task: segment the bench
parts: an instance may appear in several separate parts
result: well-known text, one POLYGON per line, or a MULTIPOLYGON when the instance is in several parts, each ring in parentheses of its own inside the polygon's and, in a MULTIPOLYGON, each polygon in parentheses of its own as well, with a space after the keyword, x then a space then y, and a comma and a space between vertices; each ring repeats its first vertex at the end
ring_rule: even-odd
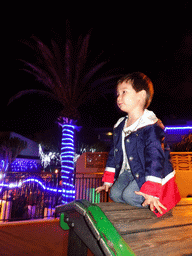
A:
POLYGON ((183 198, 178 205, 164 216, 157 218, 155 214, 148 209, 144 208, 138 208, 128 205, 114 202, 106 203, 93 204, 85 200, 78 200, 68 204, 59 206, 56 208, 56 212, 60 214, 60 226, 64 229, 69 229, 68 255, 72 256, 87 255, 87 247, 92 251, 94 255, 100 256, 109 255, 127 256, 132 255, 142 256, 159 255, 172 255, 177 256, 192 255, 192 198, 183 198))

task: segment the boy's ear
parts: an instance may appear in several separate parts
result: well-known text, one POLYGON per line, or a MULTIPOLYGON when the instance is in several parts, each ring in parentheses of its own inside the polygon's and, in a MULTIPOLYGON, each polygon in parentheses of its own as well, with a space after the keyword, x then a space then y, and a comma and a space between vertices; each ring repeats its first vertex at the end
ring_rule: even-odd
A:
POLYGON ((147 94, 145 90, 142 90, 138 92, 140 94, 140 98, 141 106, 142 104, 144 108, 146 102, 147 94))
POLYGON ((145 100, 147 95, 145 90, 141 90, 140 92, 139 90, 140 97, 145 100))

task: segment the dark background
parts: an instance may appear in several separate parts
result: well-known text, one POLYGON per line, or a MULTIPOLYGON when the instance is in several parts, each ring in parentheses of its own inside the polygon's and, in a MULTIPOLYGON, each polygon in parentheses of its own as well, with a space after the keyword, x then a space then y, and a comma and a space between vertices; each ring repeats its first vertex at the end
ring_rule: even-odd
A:
MULTIPOLYGON (((183 124, 192 119, 191 101, 192 97, 192 70, 191 66, 192 44, 191 15, 189 1, 172 2, 168 4, 164 1, 156 2, 137 1, 115 2, 105 2, 105 6, 97 2, 87 4, 76 2, 69 3, 65 1, 59 2, 52 0, 51 4, 45 3, 38 4, 30 3, 11 5, 5 8, 6 18, 4 19, 1 33, 3 45, 2 49, 3 63, 1 87, 2 96, 1 105, 1 130, 11 130, 32 138, 34 134, 53 128, 60 108, 56 102, 47 98, 33 95, 20 98, 7 106, 9 98, 21 90, 28 89, 45 88, 30 75, 21 70, 23 66, 19 59, 35 62, 36 58, 33 51, 22 43, 33 35, 38 37, 49 46, 52 38, 64 46, 66 35, 66 20, 69 20, 72 34, 74 43, 82 33, 83 37, 92 28, 89 50, 88 64, 99 56, 98 61, 109 60, 108 64, 104 67, 103 73, 111 69, 113 74, 125 74, 137 71, 141 71, 150 77, 154 84, 155 96, 149 109, 154 111, 159 118, 167 125, 176 124, 183 124)), ((103 98, 89 103, 81 108, 82 119, 80 125, 96 127, 112 127, 119 117, 123 114, 117 110, 114 93, 107 96, 107 101, 103 98)))

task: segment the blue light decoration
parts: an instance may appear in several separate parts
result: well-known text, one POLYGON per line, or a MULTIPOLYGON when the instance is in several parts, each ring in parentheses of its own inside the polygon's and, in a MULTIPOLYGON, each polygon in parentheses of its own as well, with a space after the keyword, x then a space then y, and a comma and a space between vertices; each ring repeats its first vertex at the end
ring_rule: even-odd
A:
POLYGON ((169 132, 167 131, 175 133, 173 132, 178 131, 176 132, 180 131, 182 133, 186 133, 186 130, 188 130, 188 133, 191 129, 192 131, 192 126, 178 127, 173 127, 175 126, 171 127, 165 127, 164 131, 165 129, 165 132, 169 132))
POLYGON ((74 175, 74 139, 75 125, 67 124, 63 124, 62 127, 62 133, 61 154, 61 176, 63 184, 62 203, 65 204, 75 200, 75 196, 74 175))
POLYGON ((12 172, 40 172, 41 170, 41 165, 36 162, 38 161, 27 159, 17 159, 11 164, 10 168, 12 172))
POLYGON ((45 186, 41 181, 35 178, 28 178, 28 179, 14 183, 8 183, 10 184, 2 183, 0 184, 0 188, 4 187, 7 188, 11 189, 21 187, 22 185, 22 184, 30 182, 34 182, 39 184, 43 189, 51 192, 60 193, 67 192, 64 190, 63 192, 63 189, 53 188, 45 186))
POLYGON ((180 142, 182 140, 182 136, 189 134, 191 131, 192 133, 192 126, 168 126, 170 127, 165 127, 164 132, 165 130, 166 141, 167 141, 169 145, 180 142))
POLYGON ((4 170, 5 165, 5 161, 4 160, 0 160, 0 172, 3 168, 4 170))

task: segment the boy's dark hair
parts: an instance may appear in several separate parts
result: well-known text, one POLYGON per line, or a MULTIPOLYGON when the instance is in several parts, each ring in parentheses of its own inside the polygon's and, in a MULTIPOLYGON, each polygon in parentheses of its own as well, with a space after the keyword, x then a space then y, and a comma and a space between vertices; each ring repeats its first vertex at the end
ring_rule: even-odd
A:
POLYGON ((124 82, 131 82, 134 89, 137 93, 138 92, 142 90, 145 90, 147 95, 144 107, 144 109, 148 107, 150 104, 152 100, 154 92, 153 84, 149 77, 148 77, 144 74, 140 72, 135 72, 124 76, 119 80, 117 84, 120 84, 124 82))

